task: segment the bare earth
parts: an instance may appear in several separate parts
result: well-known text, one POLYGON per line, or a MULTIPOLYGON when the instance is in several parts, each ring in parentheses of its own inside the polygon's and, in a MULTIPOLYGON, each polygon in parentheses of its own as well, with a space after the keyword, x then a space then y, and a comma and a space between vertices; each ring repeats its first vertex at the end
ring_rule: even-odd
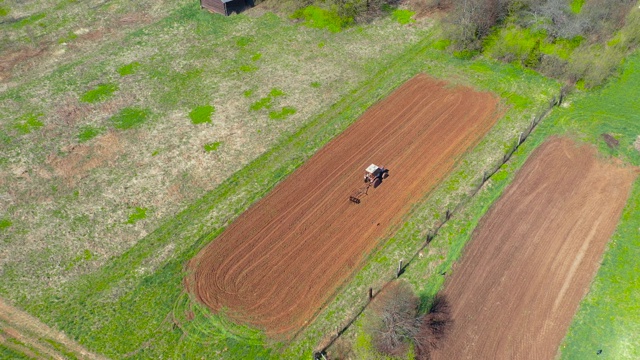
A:
POLYGON ((403 85, 387 98, 371 108, 354 124, 327 145, 265 197, 242 215, 223 233, 197 255, 190 264, 191 274, 186 283, 199 300, 215 311, 224 308, 231 319, 265 329, 268 335, 287 336, 309 323, 322 307, 361 264, 364 258, 379 242, 383 235, 397 224, 412 204, 433 188, 452 168, 459 157, 482 138, 496 121, 498 99, 487 93, 480 93, 465 87, 448 88, 445 83, 421 74, 403 85), (390 177, 375 189, 370 189, 359 205, 348 202, 349 195, 361 186, 364 170, 371 162, 390 168, 390 177))
POLYGON ((574 315, 598 268, 605 247, 616 226, 637 173, 632 169, 598 159, 595 148, 578 144, 566 138, 553 138, 538 148, 520 171, 513 182, 485 216, 476 230, 462 260, 454 268, 453 274, 446 284, 442 294, 450 301, 453 320, 451 332, 440 348, 433 352, 433 359, 553 359, 574 315))

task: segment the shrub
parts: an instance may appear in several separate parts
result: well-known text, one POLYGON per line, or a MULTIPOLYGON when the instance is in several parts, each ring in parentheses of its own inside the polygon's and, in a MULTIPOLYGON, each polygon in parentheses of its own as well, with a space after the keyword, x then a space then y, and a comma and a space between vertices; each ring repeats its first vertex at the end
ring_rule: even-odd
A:
POLYGON ((296 113, 296 109, 292 107, 286 107, 286 106, 281 109, 281 111, 273 111, 268 114, 270 118, 275 120, 279 120, 287 118, 287 117, 296 113))
POLYGON ((134 108, 123 108, 120 112, 110 118, 110 122, 111 121, 115 128, 119 129, 124 130, 136 127, 147 121, 150 115, 150 111, 146 109, 134 108))
POLYGON ((219 147, 221 144, 221 142, 217 141, 219 142, 208 143, 204 145, 204 150, 207 152, 216 151, 219 147))
POLYGON ((136 207, 133 213, 129 215, 129 217, 126 223, 129 224, 133 224, 137 222, 146 218, 146 213, 148 209, 146 208, 136 207))
POLYGON ((199 106, 193 109, 189 114, 192 123, 195 124, 210 123, 212 114, 215 110, 214 106, 208 105, 203 106, 199 106))
POLYGON ((412 19, 412 18, 415 13, 415 12, 409 10, 401 9, 397 9, 392 12, 392 18, 399 23, 403 25, 404 25, 411 23, 416 21, 412 19))
POLYGON ((95 89, 89 90, 81 96, 80 100, 83 102, 92 103, 103 101, 112 96, 114 92, 118 90, 118 85, 110 83, 103 84, 98 84, 95 89))
POLYGON ((19 118, 17 122, 13 126, 16 131, 21 134, 24 135, 28 134, 35 130, 44 126, 44 123, 38 119, 44 115, 41 113, 28 113, 19 118))
POLYGON ((99 135, 102 131, 102 129, 88 125, 81 128, 79 133, 78 134, 78 140, 80 143, 88 141, 94 138, 99 135))
POLYGON ((373 345, 377 351, 389 356, 403 356, 407 351, 413 340, 420 330, 420 322, 417 318, 418 313, 419 299, 412 291, 409 284, 403 281, 395 281, 388 286, 385 290, 376 297, 371 305, 371 311, 365 319, 365 329, 371 336, 373 345))
POLYGON ((118 72, 121 76, 125 76, 133 74, 137 71, 137 69, 140 65, 140 63, 135 61, 118 68, 118 72))
POLYGON ((291 18, 301 20, 305 26, 313 28, 326 29, 332 32, 338 32, 347 27, 353 23, 353 17, 339 16, 337 9, 329 10, 312 5, 296 10, 291 16, 291 18))

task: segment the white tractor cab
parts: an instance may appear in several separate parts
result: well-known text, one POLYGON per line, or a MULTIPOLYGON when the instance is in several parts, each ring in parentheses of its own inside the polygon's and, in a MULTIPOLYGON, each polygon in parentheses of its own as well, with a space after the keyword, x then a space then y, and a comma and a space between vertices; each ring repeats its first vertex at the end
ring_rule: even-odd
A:
POLYGON ((374 184, 388 177, 389 170, 384 168, 385 167, 380 167, 374 164, 371 164, 366 168, 364 178, 364 182, 370 184, 374 184))

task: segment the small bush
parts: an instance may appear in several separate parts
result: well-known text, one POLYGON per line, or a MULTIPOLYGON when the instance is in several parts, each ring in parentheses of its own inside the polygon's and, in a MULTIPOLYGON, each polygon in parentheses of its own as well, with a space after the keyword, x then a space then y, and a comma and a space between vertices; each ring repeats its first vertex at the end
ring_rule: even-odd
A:
POLYGON ((136 207, 133 213, 129 215, 129 217, 126 223, 129 224, 134 224, 139 221, 145 219, 147 216, 147 208, 136 207))
POLYGON ((219 148, 222 143, 218 141, 219 142, 214 142, 205 144, 204 146, 204 150, 207 152, 215 151, 219 148))
POLYGON ((376 297, 371 305, 371 310, 365 319, 365 329, 371 336, 373 345, 377 351, 389 356, 402 356, 406 354, 409 348, 420 328, 420 322, 417 317, 418 313, 419 299, 413 292, 409 284, 403 281, 395 281, 388 286, 385 290, 376 297))
POLYGON ((236 45, 240 47, 244 47, 248 45, 252 42, 253 42, 253 39, 249 37, 240 37, 236 39, 236 45))
POLYGON ((339 15, 336 9, 328 10, 312 5, 296 10, 291 16, 291 18, 301 20, 305 26, 313 28, 326 29, 332 32, 339 32, 353 23, 353 17, 344 17, 339 15))
POLYGON ((277 88, 273 88, 266 97, 262 98, 255 102, 250 106, 250 110, 257 111, 263 109, 270 109, 273 105, 273 101, 278 97, 284 96, 285 94, 283 91, 277 88))
POLYGON ((0 6, 0 17, 3 17, 9 15, 10 11, 10 8, 6 6, 0 6))
POLYGON ((296 113, 296 109, 292 107, 284 107, 279 111, 273 111, 269 113, 269 115, 270 119, 279 120, 285 119, 286 118, 296 113))
POLYGON ((44 115, 41 113, 33 114, 35 113, 30 113, 24 115, 20 118, 18 120, 14 125, 13 123, 13 127, 19 134, 25 135, 30 133, 35 130, 44 126, 43 122, 38 119, 44 115))
POLYGON ((403 25, 404 25, 415 22, 412 18, 415 13, 415 12, 409 10, 403 9, 397 9, 392 12, 391 18, 403 25))
POLYGON ((115 128, 119 129, 124 130, 136 127, 142 124, 148 120, 150 113, 147 109, 131 108, 123 108, 120 112, 113 116, 110 119, 115 128))
POLYGON ((12 226, 12 221, 6 218, 2 218, 4 219, 0 219, 0 231, 2 231, 12 226))
POLYGON ((215 110, 214 106, 208 105, 203 106, 199 106, 193 109, 189 114, 192 123, 195 124, 210 123, 212 114, 215 110))
POLYGON ((79 142, 82 143, 90 140, 101 134, 103 130, 100 128, 95 127, 88 125, 81 128, 80 131, 77 136, 79 142))
POLYGON ((114 92, 118 90, 118 84, 106 83, 104 84, 100 84, 95 88, 86 92, 86 93, 81 96, 80 101, 88 103, 93 103, 103 101, 107 99, 112 96, 114 92))
POLYGON ((121 67, 117 70, 120 75, 123 76, 134 74, 140 66, 140 63, 135 61, 121 67))

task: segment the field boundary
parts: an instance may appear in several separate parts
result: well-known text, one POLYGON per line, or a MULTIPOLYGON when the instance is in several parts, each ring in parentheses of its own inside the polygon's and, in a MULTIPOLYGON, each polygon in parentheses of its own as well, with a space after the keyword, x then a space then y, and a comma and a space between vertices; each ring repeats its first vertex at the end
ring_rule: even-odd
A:
POLYGON ((394 270, 395 276, 389 279, 376 289, 370 286, 367 294, 368 300, 355 313, 352 317, 347 320, 345 325, 336 328, 336 332, 330 336, 329 340, 321 348, 313 350, 313 360, 321 360, 326 359, 327 350, 349 329, 364 312, 375 297, 392 283, 401 277, 407 269, 438 234, 440 230, 448 221, 474 198, 491 178, 510 160, 513 155, 543 120, 547 117, 554 107, 561 106, 570 89, 565 86, 561 89, 559 94, 553 97, 549 100, 548 104, 538 115, 533 117, 529 126, 523 131, 519 135, 501 158, 499 162, 489 169, 484 171, 477 186, 464 198, 453 207, 449 207, 445 210, 441 221, 428 231, 425 239, 421 246, 414 252, 412 257, 406 262, 399 260, 398 267, 394 270))

